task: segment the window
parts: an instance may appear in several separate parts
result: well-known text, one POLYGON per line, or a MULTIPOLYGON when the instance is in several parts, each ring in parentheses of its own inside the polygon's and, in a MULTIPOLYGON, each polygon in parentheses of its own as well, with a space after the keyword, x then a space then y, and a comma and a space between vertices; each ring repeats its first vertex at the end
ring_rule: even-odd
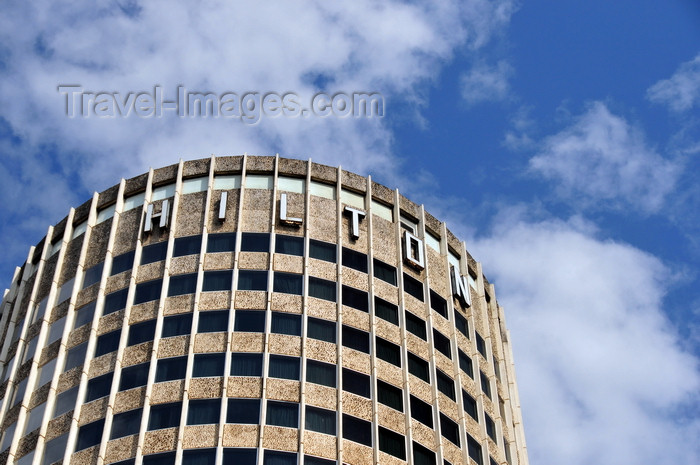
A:
POLYGON ((236 310, 235 314, 234 331, 241 332, 265 332, 265 311, 255 310, 236 310))
POLYGON ((191 332, 192 320, 192 314, 189 313, 171 316, 168 316, 163 319, 163 326, 161 336, 164 338, 188 334, 191 332))
POLYGON ((150 363, 146 362, 141 364, 127 367, 122 369, 120 380, 119 391, 123 391, 137 387, 146 385, 147 381, 150 363))
POLYGON ((232 353, 231 376, 249 376, 258 377, 262 376, 262 354, 256 353, 232 353))
POLYGON ((413 453, 414 465, 436 465, 436 460, 435 453, 421 445, 413 441, 413 453))
POLYGON ((430 288, 430 304, 432 309, 445 318, 448 319, 447 306, 447 302, 444 298, 430 288))
POLYGON ((380 426, 378 430, 378 434, 379 450, 396 457, 402 460, 406 460, 405 441, 404 436, 380 426))
POLYGON ((236 233, 220 233, 216 234, 209 234, 207 238, 207 253, 224 252, 234 252, 235 250, 236 233))
POLYGON ((111 372, 104 375, 93 378, 88 381, 85 402, 86 403, 109 395, 112 382, 113 374, 111 372))
MULTIPOLYGON (((162 283, 162 279, 158 279, 150 281, 137 284, 135 294, 134 301, 134 305, 135 305, 149 301, 157 300, 160 298, 162 283)), ((172 283, 172 277, 171 280, 172 283)))
POLYGON ((333 322, 312 317, 308 317, 307 324, 307 336, 310 338, 316 339, 332 343, 336 343, 336 324, 333 322))
POLYGON ((190 400, 189 402, 187 416, 187 425, 218 424, 221 410, 221 399, 201 399, 199 400, 190 400))
POLYGON ((380 380, 377 380, 377 398, 378 402, 394 409, 400 412, 403 412, 403 394, 401 389, 380 380))
POLYGON ((301 316, 302 315, 278 312, 272 312, 271 329, 271 333, 299 336, 301 335, 301 316))
POLYGON ((375 277, 395 286, 397 285, 397 279, 396 268, 379 260, 375 259, 373 260, 374 270, 374 275, 375 277))
POLYGON ((305 455, 303 465, 335 465, 338 463, 337 462, 333 460, 323 459, 322 458, 305 455))
POLYGON ((318 408, 310 406, 306 406, 305 429, 325 434, 336 435, 336 412, 334 411, 318 408))
POLYGON ((87 342, 84 342, 68 350, 66 356, 64 368, 64 372, 83 364, 85 357, 87 346, 87 342))
POLYGON ((110 439, 114 439, 139 433, 140 423, 141 423, 142 409, 138 408, 133 410, 113 415, 113 418, 110 439))
POLYGON ((152 454, 144 456, 142 464, 145 465, 175 465, 175 460, 176 456, 175 452, 168 452, 166 453, 152 454))
POLYGON ((119 290, 106 295, 105 298, 103 308, 103 315, 111 314, 126 307, 128 288, 124 288, 126 289, 119 290))
POLYGON ((409 373, 430 384, 430 375, 429 366, 428 362, 408 351, 407 355, 408 365, 408 369, 409 373))
POLYGON ((467 355, 461 350, 458 350, 458 356, 460 369, 464 371, 469 377, 473 379, 474 375, 473 374, 473 366, 471 358, 467 355))
POLYGON ((271 400, 267 402, 266 420, 266 424, 269 425, 293 428, 298 428, 299 405, 295 403, 273 401, 271 400))
POLYGON ((294 380, 299 380, 299 358, 279 355, 270 355, 268 374, 269 377, 294 380))
POLYGON ((272 450, 265 450, 264 453, 263 465, 297 465, 297 458, 296 453, 276 451, 272 450))
POLYGON ((78 391, 78 385, 61 393, 57 396, 55 405, 54 410, 53 419, 61 415, 74 409, 76 402, 78 391))
POLYGON ((310 258, 317 259, 333 263, 336 263, 337 260, 336 255, 336 245, 319 241, 311 238, 309 248, 309 254, 310 258))
POLYGON ((158 243, 143 247, 141 257, 141 265, 143 265, 163 260, 166 258, 167 250, 167 241, 163 241, 158 243))
POLYGON ((202 235, 198 235, 196 236, 182 237, 176 238, 174 242, 173 257, 177 257, 191 255, 200 253, 201 247, 202 235))
POLYGON ((202 290, 203 292, 218 291, 229 291, 232 287, 232 282, 233 270, 224 270, 222 271, 205 271, 204 273, 202 290))
MULTIPOLYGON (((171 276, 170 278, 168 290, 168 297, 176 296, 195 293, 197 281, 197 273, 186 274, 171 276)), ((147 299, 151 301, 155 299, 147 299)))
POLYGON ((481 388, 485 395, 490 399, 491 399, 491 393, 490 382, 488 378, 484 372, 480 370, 480 380, 481 388))
POLYGON ((368 312, 368 293, 348 286, 342 285, 342 304, 356 309, 364 312, 368 312))
POLYGON ((307 360, 306 381, 309 382, 335 388, 336 386, 336 366, 331 364, 321 362, 312 360, 307 360))
POLYGON ((378 358, 401 368, 401 352, 399 346, 383 339, 378 337, 375 338, 376 348, 376 354, 378 358))
POLYGON ((277 235, 275 239, 275 253, 292 255, 299 256, 303 256, 304 252, 304 238, 302 237, 282 235, 277 235))
POLYGON ((476 343, 478 352, 485 358, 487 358, 487 354, 485 341, 477 331, 476 334, 476 343))
POLYGON ((475 399, 469 394, 463 390, 462 395, 464 407, 465 412, 469 414, 474 420, 478 422, 478 417, 477 404, 475 399))
POLYGON ((250 252, 269 252, 269 243, 270 239, 268 233, 248 233, 244 232, 242 235, 241 247, 241 251, 250 252))
POLYGON ((166 381, 184 379, 187 365, 187 358, 185 355, 180 357, 176 357, 161 359, 158 360, 156 370, 155 382, 162 382, 166 381))
POLYGON ((335 282, 309 276, 308 285, 308 293, 310 297, 314 297, 332 302, 336 302, 336 284, 335 282))
MULTIPOLYGON (((76 315, 73 328, 78 328, 86 324, 91 322, 94 316, 96 305, 96 301, 93 301, 76 310, 76 315)), ((105 298, 105 307, 107 303, 107 298, 105 298)), ((124 300, 124 307, 126 303, 124 300)))
POLYGON ((194 354, 193 377, 220 377, 224 375, 225 353, 209 353, 205 354, 194 354))
POLYGON ((367 421, 345 414, 342 415, 343 430, 343 438, 365 445, 371 447, 372 445, 371 423, 367 421))
POLYGON ((436 374, 437 384, 438 390, 444 394, 449 398, 454 401, 455 399, 455 394, 454 381, 447 375, 440 370, 436 370, 436 374))
POLYGON ((399 322, 398 315, 398 308, 397 306, 382 299, 375 296, 375 315, 393 324, 398 326, 399 322))
POLYGON ((44 455, 42 461, 42 465, 49 465, 59 461, 63 459, 66 448, 68 436, 68 433, 66 433, 45 443, 44 455))
POLYGON ((342 265, 356 270, 367 274, 368 265, 367 264, 367 255, 344 247, 342 249, 342 265))
POLYGON ((424 301, 424 295, 423 284, 419 281, 405 273, 403 275, 404 291, 421 301, 424 301))
POLYGON ((129 332, 127 346, 132 346, 144 342, 153 340, 155 332, 156 319, 134 324, 129 326, 129 332))
POLYGON ((431 405, 427 403, 412 395, 411 394, 410 399, 411 417, 416 420, 422 423, 430 428, 433 428, 433 409, 431 405))
POLYGON ((216 459, 216 448, 211 448, 205 449, 199 448, 197 449, 183 450, 182 465, 215 465, 216 459))
POLYGON ((226 332, 228 329, 229 310, 223 310, 221 311, 207 311, 199 313, 198 328, 198 333, 217 332, 226 332))
POLYGON ((100 262, 102 263, 97 264, 86 270, 83 278, 82 289, 86 288, 100 281, 103 269, 104 262, 100 262))
POLYGON ((302 295, 303 283, 303 276, 299 274, 286 273, 282 272, 274 272, 274 278, 273 291, 283 293, 298 295, 302 295))
POLYGON ((223 457, 223 465, 256 465, 257 461, 257 449, 233 448, 224 448, 223 457))
POLYGON ((121 335, 121 330, 117 330, 102 335, 97 338, 95 353, 95 358, 100 356, 117 350, 119 344, 119 340, 121 335))
POLYGON ((455 309, 454 313, 455 323, 456 329, 466 337, 469 338, 468 323, 466 319, 459 313, 455 309))
POLYGON ((342 327, 342 336, 343 346, 366 353, 370 354, 370 344, 369 335, 367 332, 344 325, 342 327))
POLYGON ((497 463, 495 459, 492 458, 494 457, 490 457, 489 460, 490 465, 498 465, 498 461, 497 463))
POLYGON ((451 359, 451 348, 449 339, 445 336, 435 329, 433 329, 433 341, 435 349, 447 357, 451 359))
POLYGON ((483 461, 482 452, 481 446, 478 441, 474 439, 471 435, 467 434, 468 450, 469 457, 473 460, 479 465, 482 465, 483 461))
POLYGON ((370 376, 344 368, 343 367, 342 374, 343 378, 342 383, 342 390, 367 398, 370 398, 370 376))
POLYGON ((76 447, 75 450, 77 451, 100 444, 104 427, 104 419, 101 419, 94 422, 84 425, 79 428, 76 447))
POLYGON ((485 416, 485 424, 487 433, 490 438, 496 443, 497 443, 496 432, 495 424, 493 420, 489 415, 489 414, 485 412, 484 414, 485 416))
POLYGON ((238 290, 261 291, 267 291, 268 271, 250 270, 240 270, 238 277, 238 290))
POLYGON ((406 329, 413 334, 418 337, 422 339, 427 341, 427 335, 425 321, 419 317, 405 310, 406 325, 406 329))
POLYGON ((247 424, 259 424, 260 418, 260 407, 261 403, 260 399, 228 399, 228 403, 226 423, 247 424))
POLYGON ((441 433, 443 437, 444 437, 453 443, 458 447, 460 447, 459 433, 459 429, 457 424, 446 416, 440 412, 440 421, 441 433))
POLYGON ((173 403, 161 404, 151 406, 148 426, 148 430, 154 430, 180 426, 180 423, 182 406, 182 402, 177 402, 173 403))
POLYGON ((119 255, 113 258, 111 270, 110 275, 112 276, 132 269, 133 265, 135 251, 131 251, 126 253, 119 255))

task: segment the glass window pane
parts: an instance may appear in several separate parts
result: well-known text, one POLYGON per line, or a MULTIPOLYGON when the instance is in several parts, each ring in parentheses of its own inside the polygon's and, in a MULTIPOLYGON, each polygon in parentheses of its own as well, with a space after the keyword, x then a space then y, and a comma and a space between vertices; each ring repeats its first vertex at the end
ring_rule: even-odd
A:
POLYGON ((285 176, 278 176, 278 190, 282 191, 293 192, 303 194, 305 191, 305 180, 302 178, 297 178, 285 176))
POLYGON ((308 293, 310 297, 314 297, 332 302, 336 302, 336 284, 335 282, 313 277, 309 277, 308 286, 309 286, 308 293))
POLYGON ((220 377, 224 375, 224 370, 225 354, 221 353, 214 353, 212 354, 195 354, 194 358, 193 377, 220 377))
POLYGON ((121 335, 121 329, 101 335, 97 339, 95 354, 95 358, 100 356, 117 350, 119 342, 121 335))
POLYGON ((434 452, 419 444, 414 441, 412 446, 413 452, 414 465, 436 465, 436 458, 434 452))
POLYGON ((455 310, 454 313, 455 323, 456 329, 466 337, 469 338, 468 323, 466 319, 460 314, 455 310))
POLYGON ((143 247, 141 257, 141 265, 143 265, 163 260, 165 259, 167 252, 167 241, 164 241, 157 243, 143 247))
POLYGON ((336 189, 335 185, 327 184, 315 181, 311 181, 310 186, 310 194, 332 200, 336 200, 336 189))
POLYGON ((192 313, 188 313, 184 314, 165 317, 163 321, 162 338, 188 334, 191 332, 192 320, 192 313))
POLYGON ((151 202, 164 199, 166 198, 173 197, 175 192, 175 183, 165 185, 154 187, 152 193, 151 198, 151 202))
POLYGON ((272 401, 268 401, 266 415, 266 424, 269 425, 279 426, 293 428, 298 428, 298 423, 299 405, 295 403, 272 401))
POLYGON ((183 450, 182 465, 215 465, 216 459, 216 448, 203 449, 199 448, 197 449, 183 450))
POLYGON ((342 304, 356 309, 364 312, 368 312, 368 293, 345 285, 342 285, 342 304))
POLYGON ((245 376, 258 377, 262 376, 262 354, 256 353, 232 353, 231 376, 245 376))
POLYGON ((299 358, 279 355, 270 355, 268 375, 269 377, 294 380, 299 380, 300 363, 299 358))
POLYGON ((336 369, 335 365, 312 360, 307 360, 306 382, 309 382, 335 388, 336 386, 336 369))
POLYGON ((377 401, 400 412, 403 412, 403 394, 402 390, 398 388, 380 380, 377 380, 377 401))
POLYGON ((107 373, 107 374, 93 378, 88 381, 85 403, 90 402, 93 400, 109 395, 110 390, 112 382, 113 373, 107 373))
POLYGON ((423 284, 419 281, 405 273, 403 275, 404 288, 405 292, 411 295, 420 301, 424 301, 424 295, 423 284))
POLYGON ((433 329, 433 343, 435 348, 441 353, 447 357, 451 359, 451 347, 449 339, 441 333, 435 329, 433 329))
POLYGON ((199 333, 214 332, 224 332, 228 331, 229 310, 224 310, 222 311, 205 311, 199 313, 198 330, 199 333))
POLYGON ((275 253, 292 255, 299 256, 303 256, 304 252, 304 238, 299 236, 277 235, 275 239, 275 253))
POLYGON ((83 364, 85 357, 87 346, 87 342, 84 342, 68 350, 65 360, 64 368, 63 370, 64 372, 83 364))
POLYGON ((372 445, 371 423, 367 421, 345 414, 342 415, 343 428, 343 438, 365 445, 371 447, 372 445))
POLYGON ((376 349, 378 358, 394 365, 401 367, 401 352, 399 346, 376 336, 376 349))
POLYGON ((302 315, 278 312, 272 312, 271 329, 271 333, 283 334, 297 336, 301 336, 301 316, 302 315))
POLYGON ((257 461, 257 449, 241 448, 225 448, 223 454, 223 465, 256 465, 257 461))
POLYGON ((329 435, 336 435, 336 411, 328 410, 310 406, 307 405, 305 415, 305 429, 329 435))
POLYGON ((202 292, 215 291, 227 291, 232 289, 232 280, 233 270, 225 270, 223 271, 206 271, 204 272, 202 292))
POLYGON ((242 233, 241 251, 252 252, 269 252, 269 244, 270 238, 268 233, 246 233, 242 233))
POLYGON ((127 346, 133 346, 148 341, 152 341, 155 335, 156 319, 134 324, 129 326, 129 332, 127 346))
POLYGON ((234 331, 241 332, 265 332, 265 311, 259 310, 235 310, 235 316, 234 331))
POLYGON ((94 314, 96 307, 96 301, 93 301, 76 310, 76 314, 74 322, 74 330, 88 323, 92 322, 94 314))
POLYGON ((149 371, 150 362, 139 364, 123 368, 121 373, 119 391, 122 391, 146 385, 149 371))
POLYGON ((375 277, 395 286, 397 285, 397 277, 396 268, 381 261, 374 259, 373 266, 374 264, 374 275, 375 277))
POLYGON ((245 424, 259 424, 260 418, 260 407, 261 403, 260 399, 228 399, 227 417, 226 422, 228 423, 245 424))
POLYGON ((189 400, 187 419, 187 425, 215 424, 219 422, 219 418, 221 410, 221 399, 205 399, 201 400, 189 400))
POLYGON ((132 249, 132 251, 119 255, 113 258, 111 270, 110 275, 115 275, 132 269, 133 265, 134 255, 135 253, 132 249))
POLYGON ((105 297, 103 309, 103 315, 107 315, 122 309, 125 308, 127 299, 128 288, 124 288, 126 289, 119 290, 106 295, 105 297))
POLYGON ((405 461, 406 456, 405 443, 405 439, 402 435, 380 426, 378 432, 379 450, 386 453, 405 461))
POLYGON ((172 427, 176 427, 180 425, 182 404, 180 401, 175 403, 171 403, 155 405, 151 406, 148 426, 148 430, 154 430, 172 427))
POLYGON ((41 464, 44 465, 50 465, 63 459, 66 449, 68 436, 68 432, 64 434, 47 442, 46 441, 43 458, 41 464))
POLYGON ((375 315, 395 325, 399 326, 398 308, 397 306, 380 298, 375 297, 375 315))
POLYGON ((309 254, 310 258, 317 259, 333 263, 336 263, 336 245, 334 244, 323 242, 317 240, 311 239, 309 247, 310 247, 309 254))
POLYGON ((366 353, 370 353, 370 346, 369 335, 367 332, 344 325, 342 327, 342 342, 343 346, 366 353))
POLYGON ((303 285, 303 276, 299 274, 286 273, 282 272, 274 272, 274 280, 273 291, 283 293, 298 295, 302 295, 303 285))
POLYGON ((239 189, 241 186, 241 175, 218 175, 214 177, 214 189, 219 190, 239 189))
POLYGON ((102 274, 104 262, 100 262, 102 263, 97 264, 86 270, 83 278, 82 289, 86 288, 100 281, 102 274))
POLYGON ((272 450, 265 450, 264 453, 263 465, 297 465, 297 453, 276 451, 272 450))
POLYGON ((268 271, 250 270, 240 270, 238 278, 238 290, 267 291, 268 271))
POLYGON ((410 332, 423 340, 427 340, 427 334, 426 330, 425 321, 419 317, 405 310, 406 325, 406 329, 410 332))
POLYGON ((124 199, 123 211, 125 212, 134 208, 143 206, 145 197, 145 191, 137 194, 130 196, 124 199))
POLYGON ((139 431, 142 413, 142 408, 137 409, 113 415, 110 439, 118 438, 135 434, 139 431))
POLYGON ((259 175, 247 174, 245 182, 246 182, 246 188, 251 189, 266 189, 268 190, 273 188, 273 177, 269 175, 259 175))
POLYGON ((471 358, 465 354, 462 350, 458 350, 458 356, 460 369, 464 371, 469 377, 473 379, 474 375, 473 374, 473 366, 471 358))
POLYGON ((155 382, 160 382, 173 380, 184 379, 187 365, 187 356, 182 356, 180 357, 175 357, 163 359, 159 359, 157 363, 156 370, 155 382))
POLYGON ((430 428, 433 428, 433 409, 431 405, 423 401, 412 395, 410 397, 411 417, 424 424, 430 428))
POLYGON ((441 432, 442 436, 452 442, 458 447, 460 447, 459 433, 459 429, 457 424, 442 413, 440 415, 440 422, 441 432))
POLYGON ((163 453, 147 455, 143 457, 143 465, 174 465, 176 456, 175 452, 166 452, 168 453, 163 453))
POLYGON ((199 192, 206 191, 208 187, 208 177, 203 176, 200 177, 183 180, 182 187, 182 193, 186 194, 199 192))
POLYGON ((76 446, 75 450, 78 451, 99 444, 101 440, 104 427, 104 418, 91 423, 84 425, 79 428, 76 446))
POLYGON ((431 289, 430 290, 430 304, 432 309, 445 318, 448 319, 447 306, 447 301, 441 296, 431 289))
POLYGON ((54 410, 53 419, 61 415, 74 409, 77 397, 78 391, 78 385, 72 388, 61 393, 57 396, 55 405, 54 410))
POLYGON ((454 401, 455 399, 455 394, 454 381, 447 375, 440 370, 436 370, 436 377, 438 390, 449 398, 454 401))
POLYGON ((476 400, 469 394, 463 390, 462 395, 464 407, 465 412, 469 414, 474 420, 478 422, 478 416, 476 400))
POLYGON ((336 324, 333 322, 312 317, 308 317, 307 324, 308 325, 307 332, 307 337, 332 343, 336 343, 336 324))
POLYGON ((209 234, 207 238, 207 253, 224 252, 234 252, 235 250, 236 233, 219 233, 217 234, 209 234))
POLYGON ((342 374, 343 372, 342 388, 343 390, 363 397, 370 398, 370 376, 344 368, 343 369, 342 374))
MULTIPOLYGON (((176 296, 195 293, 197 281, 197 273, 191 273, 179 275, 171 276, 168 285, 168 297, 176 296)), ((152 296, 155 297, 147 300, 154 300, 158 297, 152 296)), ((158 289, 158 294, 161 292, 158 289)), ((138 285, 137 287, 137 294, 138 292, 138 285)))
POLYGON ((180 237, 175 239, 174 244, 173 257, 185 256, 190 255, 199 254, 201 250, 202 235, 195 235, 197 236, 180 237))
POLYGON ((348 248, 342 247, 342 265, 367 274, 368 267, 367 260, 367 255, 348 248))
POLYGON ((160 298, 162 283, 162 279, 156 279, 154 280, 145 282, 137 284, 136 287, 134 299, 134 305, 150 301, 157 300, 160 298))
POLYGON ((407 357, 408 361, 408 371, 415 376, 427 383, 430 383, 429 368, 428 362, 408 351, 407 357))

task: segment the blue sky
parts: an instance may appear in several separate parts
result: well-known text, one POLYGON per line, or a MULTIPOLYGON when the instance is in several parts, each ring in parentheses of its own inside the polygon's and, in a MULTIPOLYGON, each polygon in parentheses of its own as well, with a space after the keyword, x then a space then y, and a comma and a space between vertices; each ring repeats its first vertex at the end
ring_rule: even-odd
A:
POLYGON ((534 464, 663 464, 700 462, 697 439, 700 435, 700 182, 700 6, 695 0, 562 2, 495 0, 442 1, 424 5, 394 1, 243 3, 210 1, 195 8, 182 2, 77 1, 68 6, 38 0, 33 2, 4 2, 0 10, 0 236, 5 246, 0 271, 7 284, 29 250, 69 209, 119 180, 168 163, 217 154, 275 154, 342 166, 403 190, 461 236, 496 288, 512 334, 530 461, 534 464), (376 91, 385 95, 385 118, 264 118, 255 126, 224 118, 68 118, 57 85, 78 83, 86 90, 127 93, 152 90, 158 84, 171 96, 179 84, 200 92, 295 92, 304 98, 318 91, 376 91))

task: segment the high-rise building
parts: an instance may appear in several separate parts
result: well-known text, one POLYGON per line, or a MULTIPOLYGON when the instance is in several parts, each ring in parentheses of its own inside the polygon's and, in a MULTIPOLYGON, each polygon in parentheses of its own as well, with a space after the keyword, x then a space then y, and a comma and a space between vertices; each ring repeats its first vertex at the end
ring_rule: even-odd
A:
POLYGON ((479 265, 443 223, 397 192, 353 173, 305 161, 272 157, 234 156, 182 162, 123 181, 69 212, 30 252, 5 295, 1 306, 0 463, 27 465, 103 465, 222 465, 431 464, 528 465, 510 343, 502 310, 479 265))

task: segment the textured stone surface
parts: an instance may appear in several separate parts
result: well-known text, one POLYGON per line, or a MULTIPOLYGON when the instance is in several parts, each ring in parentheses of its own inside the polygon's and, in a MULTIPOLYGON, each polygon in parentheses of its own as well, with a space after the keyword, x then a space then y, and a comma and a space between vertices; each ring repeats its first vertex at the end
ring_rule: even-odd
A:
POLYGON ((234 352, 262 352, 264 345, 264 335, 257 333, 245 333, 237 332, 232 335, 231 350, 234 352))
POLYGON ((108 441, 105 456, 105 462, 110 463, 124 460, 135 457, 138 443, 138 435, 132 435, 108 441))
POLYGON ((273 292, 271 295, 271 310, 276 311, 292 313, 302 313, 302 296, 273 292))
POLYGON ((373 463, 373 449, 345 439, 342 442, 343 452, 342 459, 344 463, 355 464, 369 464, 373 463))
POLYGON ((223 426, 223 447, 257 447, 260 433, 260 427, 257 425, 251 425, 227 424, 223 426))
POLYGON ((146 388, 145 386, 135 388, 117 392, 114 403, 113 409, 115 414, 143 407, 145 398, 146 388))
POLYGON ((286 355, 297 356, 297 357, 301 355, 301 338, 297 336, 286 335, 282 334, 270 334, 269 339, 268 350, 270 353, 286 355))
POLYGON ((260 378, 252 377, 228 377, 227 392, 227 397, 254 398, 260 398, 262 394, 262 381, 260 378))
POLYGON ((152 389, 150 401, 151 404, 159 404, 180 401, 183 399, 184 387, 184 380, 173 380, 154 384, 152 389))
POLYGON ((267 302, 267 296, 265 292, 257 291, 237 291, 235 297, 235 309, 265 309, 267 302))
POLYGON ((225 351, 227 342, 227 333, 216 332, 218 333, 211 333, 195 334, 194 347, 194 353, 202 353, 221 352, 225 351))
POLYGON ((305 402, 308 404, 331 410, 337 410, 337 396, 338 391, 334 388, 333 388, 312 383, 305 383, 305 402))
POLYGON ((106 396, 83 405, 80 410, 80 414, 79 425, 81 426, 92 422, 104 417, 106 413, 109 399, 106 396))
POLYGON ((307 338, 305 344, 305 354, 308 359, 313 359, 333 364, 337 363, 337 345, 335 344, 315 339, 307 338))
POLYGON ((290 451, 294 452, 298 450, 298 430, 294 428, 287 428, 275 426, 264 426, 263 439, 263 447, 277 450, 290 451))
POLYGON ((348 392, 342 391, 343 413, 358 417, 371 422, 372 416, 372 400, 364 398, 348 392))
POLYGON ((215 253, 207 253, 204 255, 203 268, 205 270, 222 270, 233 269, 234 261, 234 252, 217 252, 215 253))
POLYGON ((179 336, 166 338, 160 340, 158 350, 158 358, 165 358, 184 355, 187 353, 190 337, 190 335, 179 336))
POLYGON ((144 455, 174 450, 176 447, 179 428, 174 427, 152 431, 147 431, 144 435, 144 440, 143 453, 144 455))
POLYGON ((207 377, 201 378, 191 378, 188 394, 189 398, 194 399, 216 398, 220 398, 222 394, 223 384, 223 378, 207 377))
POLYGON ((299 402, 300 396, 300 383, 297 381, 273 378, 269 378, 267 381, 266 390, 266 397, 269 399, 280 400, 294 402, 299 402))
POLYGON ((304 450, 306 454, 322 457, 327 459, 334 460, 337 458, 337 438, 334 436, 323 434, 312 431, 305 431, 304 436, 304 450))
POLYGON ((182 444, 184 448, 213 447, 217 445, 217 437, 218 425, 210 424, 205 425, 189 425, 184 427, 184 431, 182 444))

